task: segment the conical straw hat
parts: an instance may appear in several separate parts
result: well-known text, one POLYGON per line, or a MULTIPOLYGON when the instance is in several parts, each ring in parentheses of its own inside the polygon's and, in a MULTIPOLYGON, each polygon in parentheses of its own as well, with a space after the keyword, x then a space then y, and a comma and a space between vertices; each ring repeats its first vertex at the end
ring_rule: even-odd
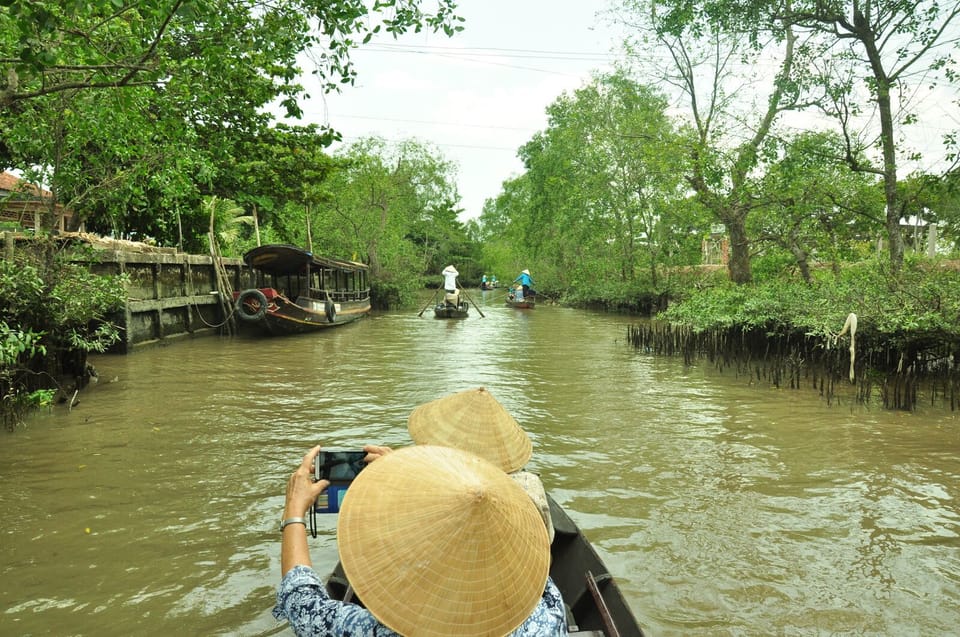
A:
POLYGON ((376 460, 361 472, 346 493, 339 516, 337 534, 340 559, 349 582, 366 607, 382 624, 407 637, 463 635, 501 637, 513 631, 530 615, 542 596, 549 570, 550 552, 546 529, 529 495, 500 469, 473 454, 453 448, 425 445, 406 447, 376 460))
POLYGON ((408 431, 416 444, 431 444, 459 448, 476 454, 498 466, 508 473, 521 469, 529 460, 532 454, 532 441, 516 421, 485 388, 481 387, 450 395, 418 406, 413 410, 408 419, 408 431))

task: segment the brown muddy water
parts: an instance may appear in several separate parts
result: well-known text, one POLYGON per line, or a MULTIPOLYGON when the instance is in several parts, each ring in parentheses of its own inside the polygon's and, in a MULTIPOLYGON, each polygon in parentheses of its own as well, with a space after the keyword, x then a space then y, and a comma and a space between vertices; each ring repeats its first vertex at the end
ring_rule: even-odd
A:
MULTIPOLYGON (((406 418, 414 405, 465 389, 486 386, 535 440, 531 467, 596 545, 649 635, 956 635, 960 612, 960 414, 927 406, 909 414, 844 401, 830 406, 812 390, 775 390, 709 367, 640 353, 626 344, 626 330, 636 319, 546 306, 524 311, 505 307, 501 291, 473 292, 486 318, 474 309, 465 321, 435 320, 430 310, 383 313, 316 335, 265 340, 207 337, 139 350, 130 355, 95 357, 101 381, 81 394, 79 405, 39 415, 0 443, 0 635, 289 635, 270 615, 279 574, 279 522, 286 478, 312 444, 343 448, 370 442, 407 446, 406 418)), ((310 541, 315 566, 323 573, 336 563, 335 519, 323 518, 320 536, 310 541)))

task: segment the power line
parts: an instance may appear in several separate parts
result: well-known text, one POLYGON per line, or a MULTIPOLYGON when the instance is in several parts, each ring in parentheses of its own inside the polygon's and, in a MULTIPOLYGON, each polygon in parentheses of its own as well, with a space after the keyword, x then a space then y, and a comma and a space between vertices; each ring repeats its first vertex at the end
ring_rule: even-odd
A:
POLYGON ((495 66, 570 77, 578 77, 582 74, 494 61, 498 59, 507 58, 561 62, 611 63, 618 58, 612 55, 596 53, 584 53, 514 49, 487 47, 461 48, 423 45, 408 45, 397 43, 376 43, 357 49, 357 53, 393 54, 402 53, 441 58, 446 58, 490 66, 495 66))
MULTIPOLYGON (((476 64, 509 68, 570 77, 579 77, 580 74, 527 66, 497 62, 488 59, 438 52, 416 51, 400 51, 404 53, 414 53, 426 56, 448 58, 461 61, 472 62, 476 64)), ((377 50, 369 48, 363 50, 369 52, 380 53, 384 53, 388 52, 392 54, 399 51, 377 50)))
POLYGON ((337 119, 356 119, 388 122, 409 123, 413 123, 429 125, 436 125, 453 126, 465 128, 474 128, 504 130, 526 132, 531 129, 528 128, 499 126, 494 125, 470 124, 455 122, 450 122, 423 120, 391 118, 353 115, 333 115, 337 119))
POLYGON ((604 62, 618 59, 618 57, 609 53, 537 50, 538 49, 517 49, 493 47, 450 47, 423 45, 408 45, 400 43, 381 43, 368 45, 358 51, 386 52, 423 53, 427 54, 436 53, 449 56, 490 57, 508 57, 530 59, 543 59, 565 61, 583 61, 604 62))
MULTIPOLYGON (((517 152, 519 148, 513 148, 489 146, 478 145, 458 144, 442 142, 436 142, 432 140, 426 140, 431 144, 436 146, 458 148, 481 150, 504 151, 517 152)), ((372 137, 380 137, 374 134, 363 136, 350 136, 344 135, 341 139, 346 140, 356 141, 372 137)), ((407 140, 390 139, 382 138, 389 143, 400 143, 407 140)))

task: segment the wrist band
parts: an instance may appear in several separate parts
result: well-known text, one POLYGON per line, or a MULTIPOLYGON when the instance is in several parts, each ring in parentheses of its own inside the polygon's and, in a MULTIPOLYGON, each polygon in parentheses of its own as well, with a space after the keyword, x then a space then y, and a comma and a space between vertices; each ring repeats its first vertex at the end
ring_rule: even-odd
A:
POLYGON ((293 524, 303 524, 305 528, 307 524, 305 519, 302 517, 293 517, 284 520, 280 523, 279 530, 282 532, 286 526, 293 524))

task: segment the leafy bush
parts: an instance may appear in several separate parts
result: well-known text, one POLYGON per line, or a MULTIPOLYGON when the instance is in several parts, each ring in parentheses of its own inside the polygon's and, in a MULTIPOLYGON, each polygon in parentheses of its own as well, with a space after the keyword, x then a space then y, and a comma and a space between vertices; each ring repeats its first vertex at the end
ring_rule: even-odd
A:
POLYGON ((0 364, 0 393, 3 399, 0 416, 8 429, 20 422, 24 413, 31 408, 49 404, 64 381, 78 382, 86 371, 86 357, 89 352, 103 352, 120 338, 119 328, 107 317, 124 307, 126 296, 123 276, 103 276, 92 274, 88 265, 74 263, 75 250, 60 251, 46 239, 31 246, 31 251, 21 251, 13 261, 0 260, 0 364))
POLYGON ((46 354, 45 348, 40 341, 44 333, 31 330, 13 329, 5 321, 0 321, 0 402, 0 418, 5 428, 12 429, 21 420, 24 413, 28 410, 42 405, 46 395, 22 390, 18 378, 22 375, 28 373, 27 363, 36 356, 46 354))
POLYGON ((811 285, 785 274, 746 286, 735 285, 726 280, 714 280, 697 292, 681 299, 658 315, 659 319, 686 326, 697 332, 724 329, 736 326, 765 329, 778 333, 797 331, 813 335, 833 334, 840 330, 849 312, 857 314, 860 331, 870 333, 895 345, 932 338, 951 340, 960 338, 960 278, 955 268, 943 262, 908 258, 899 277, 891 277, 886 261, 870 260, 844 267, 837 276, 828 270, 817 271, 811 285))

